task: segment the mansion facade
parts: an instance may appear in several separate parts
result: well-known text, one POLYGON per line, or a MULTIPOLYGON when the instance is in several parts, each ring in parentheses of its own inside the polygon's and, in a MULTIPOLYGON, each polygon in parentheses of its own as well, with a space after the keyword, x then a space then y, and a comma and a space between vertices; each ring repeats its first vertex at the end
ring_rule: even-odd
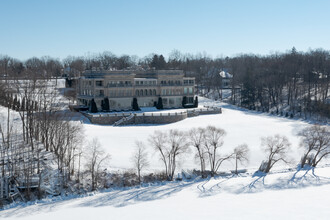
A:
POLYGON ((92 99, 96 102, 97 108, 101 111, 101 101, 108 97, 111 110, 125 110, 132 109, 132 100, 136 97, 139 107, 153 107, 161 96, 164 108, 177 108, 181 107, 184 96, 187 104, 192 104, 194 101, 195 89, 195 77, 184 77, 184 74, 182 70, 158 70, 136 71, 132 70, 108 71, 102 71, 88 70, 83 73, 79 79, 78 86, 77 85, 78 92, 77 96, 78 104, 89 106, 92 99))

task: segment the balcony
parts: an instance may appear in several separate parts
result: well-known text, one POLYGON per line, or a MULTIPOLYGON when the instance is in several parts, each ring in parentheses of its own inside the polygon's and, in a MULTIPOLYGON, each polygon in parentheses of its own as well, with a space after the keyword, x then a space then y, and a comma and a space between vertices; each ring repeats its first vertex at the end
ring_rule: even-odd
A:
POLYGON ((147 84, 139 85, 141 84, 137 85, 133 85, 136 87, 156 87, 160 85, 154 84, 147 84))
POLYGON ((160 86, 164 87, 169 86, 167 87, 176 86, 182 86, 181 82, 180 84, 173 83, 171 84, 160 84, 160 86))
POLYGON ((108 83, 107 88, 122 87, 132 87, 132 84, 109 84, 108 83))

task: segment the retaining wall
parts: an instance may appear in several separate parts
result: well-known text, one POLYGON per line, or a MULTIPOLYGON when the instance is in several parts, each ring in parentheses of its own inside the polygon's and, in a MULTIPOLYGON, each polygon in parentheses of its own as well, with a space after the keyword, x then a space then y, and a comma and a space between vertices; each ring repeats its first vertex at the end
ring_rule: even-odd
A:
MULTIPOLYGON (((177 122, 185 119, 188 117, 194 117, 199 115, 214 114, 222 114, 221 108, 208 108, 206 109, 197 109, 184 111, 180 112, 170 113, 162 113, 158 112, 154 113, 135 113, 134 116, 126 121, 125 119, 119 125, 142 124, 167 124, 177 122)), ((92 114, 87 113, 83 114, 94 124, 107 125, 112 125, 124 118, 128 118, 132 113, 124 114, 126 113, 118 114, 103 114, 105 113, 99 114, 92 114)))

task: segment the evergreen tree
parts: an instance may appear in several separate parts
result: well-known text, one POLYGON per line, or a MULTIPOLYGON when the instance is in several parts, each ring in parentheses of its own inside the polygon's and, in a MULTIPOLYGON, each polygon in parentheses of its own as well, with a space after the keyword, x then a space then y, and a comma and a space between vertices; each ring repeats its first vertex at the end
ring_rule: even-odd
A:
POLYGON ((104 110, 107 112, 111 111, 110 110, 110 106, 108 97, 104 98, 104 110))
POLYGON ((141 110, 140 109, 138 105, 137 98, 134 97, 133 99, 132 106, 133 110, 137 111, 141 110))
POLYGON ((104 100, 101 100, 101 107, 102 111, 105 111, 105 105, 104 100))
POLYGON ((163 107, 162 98, 160 97, 159 96, 158 101, 156 107, 158 109, 163 109, 163 107))
POLYGON ((241 91, 241 95, 242 103, 241 101, 242 106, 247 108, 251 109, 255 108, 255 105, 257 93, 255 85, 255 81, 251 75, 252 74, 248 73, 244 80, 243 85, 243 87, 241 91))
POLYGON ((182 100, 182 108, 183 106, 184 108, 187 103, 187 97, 185 95, 182 100))
POLYGON ((165 59, 163 55, 160 55, 158 61, 158 69, 161 69, 159 70, 164 69, 165 69, 167 64, 166 63, 165 59))
POLYGON ((153 57, 152 62, 151 60, 150 66, 155 68, 157 70, 165 69, 167 64, 163 55, 158 56, 156 53, 153 57))
POLYGON ((153 57, 153 58, 150 64, 152 68, 153 66, 155 69, 159 69, 159 65, 158 67, 159 63, 159 60, 158 55, 155 54, 153 57))
POLYGON ((91 104, 90 109, 91 113, 97 113, 98 111, 96 104, 93 98, 91 101, 91 104))
POLYGON ((196 95, 194 102, 194 107, 197 108, 198 106, 198 97, 196 95))

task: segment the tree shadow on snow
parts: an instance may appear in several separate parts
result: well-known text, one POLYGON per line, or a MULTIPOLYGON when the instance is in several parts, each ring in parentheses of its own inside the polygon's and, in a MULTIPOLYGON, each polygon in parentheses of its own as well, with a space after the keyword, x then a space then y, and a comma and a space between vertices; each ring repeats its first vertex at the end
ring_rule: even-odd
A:
POLYGON ((300 169, 299 166, 296 170, 288 172, 266 173, 260 172, 256 172, 252 175, 234 175, 211 177, 205 179, 197 178, 191 180, 167 182, 155 183, 154 185, 125 188, 114 188, 98 193, 90 193, 86 195, 82 195, 63 197, 57 197, 45 199, 34 203, 18 205, 0 212, 0 217, 18 217, 35 214, 35 213, 55 211, 63 207, 69 208, 82 207, 101 207, 105 206, 122 207, 146 201, 151 201, 166 198, 175 194, 194 185, 196 186, 198 195, 200 197, 213 196, 220 193, 225 192, 236 194, 249 193, 258 193, 267 190, 280 190, 294 188, 300 188, 312 186, 317 186, 330 184, 330 178, 318 175, 315 168, 308 168, 300 169), (265 181, 267 176, 267 182, 265 181))
POLYGON ((143 187, 138 187, 132 188, 125 190, 116 190, 100 194, 96 196, 86 200, 76 205, 76 206, 80 207, 82 206, 93 207, 108 206, 121 207, 133 204, 137 202, 156 200, 168 197, 195 183, 193 180, 189 182, 173 182, 160 185, 143 187))

